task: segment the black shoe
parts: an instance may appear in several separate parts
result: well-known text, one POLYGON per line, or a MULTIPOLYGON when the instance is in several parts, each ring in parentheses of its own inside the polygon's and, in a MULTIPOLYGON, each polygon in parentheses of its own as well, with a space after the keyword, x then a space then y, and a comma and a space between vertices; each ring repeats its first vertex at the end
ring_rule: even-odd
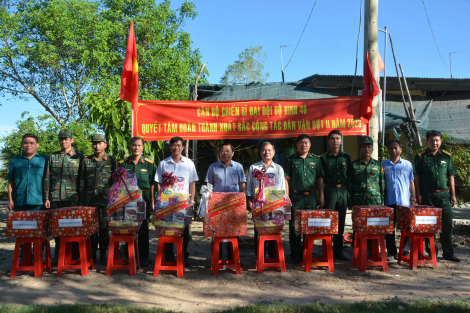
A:
POLYGON ((140 261, 140 266, 143 267, 147 267, 149 264, 148 259, 143 259, 141 260, 140 261))
POLYGON ((300 256, 291 256, 291 260, 292 264, 296 265, 300 263, 301 263, 302 260, 300 256))
POLYGON ((347 257, 341 252, 342 253, 333 253, 333 258, 336 259, 343 261, 349 261, 349 258, 347 257))
POLYGON ((443 259, 446 260, 454 262, 459 262, 462 260, 458 258, 454 255, 449 255, 451 256, 443 256, 443 259))
POLYGON ((107 265, 107 257, 106 257, 107 255, 106 251, 100 251, 100 264, 103 265, 107 265))
POLYGON ((410 254, 410 252, 408 251, 404 251, 402 255, 405 256, 409 256, 410 254))

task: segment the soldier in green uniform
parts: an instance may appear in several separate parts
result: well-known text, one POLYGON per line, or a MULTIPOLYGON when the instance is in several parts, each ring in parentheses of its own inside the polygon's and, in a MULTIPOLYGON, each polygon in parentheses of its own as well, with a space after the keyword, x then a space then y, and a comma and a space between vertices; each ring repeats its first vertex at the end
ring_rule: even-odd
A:
MULTIPOLYGON (((63 129, 58 134, 61 150, 54 153, 50 156, 44 181, 44 191, 45 207, 48 209, 53 209, 72 206, 77 206, 80 201, 84 185, 84 181, 81 172, 84 156, 83 154, 73 149, 72 146, 74 140, 71 130, 63 129)), ((55 237, 55 252, 53 264, 57 264, 59 253, 60 237, 55 237)), ((79 255, 78 244, 74 242, 72 253, 75 260, 79 255)))
MULTIPOLYGON (((419 204, 428 205, 442 209, 442 231, 440 238, 443 251, 443 258, 450 261, 457 262, 461 260, 454 255, 452 243, 452 233, 453 207, 457 203, 456 199, 454 177, 457 172, 450 153, 441 149, 442 135, 439 131, 431 130, 426 133, 426 139, 428 148, 415 155, 414 166, 415 182, 417 199, 419 204)), ((430 247, 428 239, 426 242, 426 249, 430 255, 430 247)), ((435 238, 435 245, 436 257, 438 253, 437 242, 435 238)))
POLYGON ((106 211, 108 200, 108 192, 113 183, 111 176, 117 166, 117 162, 115 158, 105 152, 107 145, 105 136, 100 134, 94 134, 91 139, 93 149, 95 153, 85 158, 83 164, 83 170, 82 174, 85 181, 82 204, 88 206, 97 206, 99 211, 99 233, 92 236, 91 241, 93 261, 96 262, 96 254, 99 243, 100 251, 100 264, 107 265, 107 260, 106 255, 109 244, 109 230, 106 218, 106 211))
POLYGON ((339 216, 338 227, 338 234, 333 236, 334 247, 333 250, 333 257, 340 260, 346 261, 350 260, 343 254, 343 235, 347 208, 348 206, 348 179, 352 179, 352 167, 350 155, 341 151, 342 135, 339 130, 332 130, 328 136, 328 140, 331 150, 321 156, 322 166, 325 173, 325 204, 324 208, 333 211, 337 211, 339 216))
MULTIPOLYGON (((349 197, 348 204, 351 210, 353 205, 384 205, 385 185, 385 180, 380 161, 371 158, 373 147, 373 139, 369 136, 364 136, 362 140, 360 148, 361 158, 356 160, 352 164, 352 175, 348 182, 348 191, 349 197)), ((353 242, 356 234, 353 231, 353 242)), ((371 249, 371 245, 368 244, 368 248, 371 249)))
POLYGON ((302 239, 299 233, 296 233, 294 224, 295 212, 298 210, 315 210, 318 206, 323 207, 324 203, 323 182, 324 172, 322 167, 320 158, 313 154, 309 153, 311 145, 310 137, 305 134, 298 136, 296 140, 297 152, 288 158, 284 171, 286 180, 288 184, 288 188, 289 196, 293 204, 292 219, 289 223, 289 238, 291 253, 291 259, 293 264, 297 264, 301 262, 302 258, 302 239), (319 199, 317 196, 317 187, 319 192, 319 199))
MULTIPOLYGON (((156 171, 156 167, 154 161, 142 155, 144 144, 144 140, 139 137, 133 137, 130 142, 131 156, 120 161, 119 162, 118 166, 126 169, 131 173, 135 173, 137 178, 138 186, 143 191, 143 197, 146 203, 147 213, 146 218, 147 218, 154 212, 155 194, 155 183, 154 179, 156 171)), ((140 261, 140 265, 144 267, 148 266, 149 250, 149 228, 147 220, 144 220, 138 234, 138 248, 140 261)))
POLYGON ((373 141, 371 137, 365 136, 362 140, 360 148, 361 154, 361 158, 356 160, 352 163, 352 179, 349 179, 348 184, 348 189, 350 200, 348 203, 351 207, 355 205, 384 205, 384 197, 385 183, 384 176, 380 162, 371 158, 373 147, 373 141))

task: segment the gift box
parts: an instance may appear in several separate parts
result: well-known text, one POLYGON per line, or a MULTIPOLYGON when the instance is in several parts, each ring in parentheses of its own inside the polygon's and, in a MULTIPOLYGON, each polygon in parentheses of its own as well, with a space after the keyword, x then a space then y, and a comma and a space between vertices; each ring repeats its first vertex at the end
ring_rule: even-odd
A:
POLYGON ((182 235, 184 228, 192 222, 193 209, 189 202, 190 195, 188 194, 177 193, 174 188, 169 188, 162 191, 156 202, 155 209, 153 215, 154 225, 158 236, 163 237, 178 237, 182 235))
POLYGON ((244 193, 236 192, 213 192, 208 202, 208 209, 203 220, 203 228, 204 236, 209 237, 220 237, 241 236, 245 236, 247 233, 246 208, 246 196, 244 193))
POLYGON ((366 235, 385 234, 392 234, 394 231, 394 212, 392 208, 384 206, 370 205, 357 205, 353 207, 352 217, 353 223, 353 230, 358 233, 366 235))
MULTIPOLYGON (((255 227, 259 235, 277 235, 282 233, 286 220, 290 220, 291 214, 291 202, 285 199, 285 191, 283 190, 271 189, 271 187, 264 188, 264 201, 266 202, 263 206, 255 205, 252 213, 255 227)), ((255 190, 256 194, 258 191, 256 188, 255 190)))
POLYGON ((295 231, 301 234, 338 234, 338 212, 329 210, 295 210, 295 217, 294 219, 295 231))
POLYGON ((51 235, 51 225, 50 221, 51 217, 50 211, 13 211, 7 213, 7 222, 6 237, 11 238, 39 238, 51 235))
POLYGON ((51 210, 52 237, 63 237, 90 236, 98 232, 99 226, 98 211, 96 207, 82 206, 77 206, 73 207, 67 207, 51 210))
POLYGON ((442 233, 442 209, 428 206, 424 205, 420 205, 408 206, 397 205, 396 211, 397 215, 396 219, 397 223, 397 229, 407 232, 412 233, 442 233))

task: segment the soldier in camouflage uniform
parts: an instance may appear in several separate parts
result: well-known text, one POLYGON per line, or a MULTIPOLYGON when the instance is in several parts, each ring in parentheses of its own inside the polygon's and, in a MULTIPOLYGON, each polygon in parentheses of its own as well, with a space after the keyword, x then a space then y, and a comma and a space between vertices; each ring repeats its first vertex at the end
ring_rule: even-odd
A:
MULTIPOLYGON (((362 140, 360 148, 361 154, 361 158, 356 160, 352 163, 352 176, 348 183, 348 193, 350 198, 348 201, 351 210, 353 205, 384 205, 385 180, 380 161, 371 158, 373 147, 373 139, 369 136, 365 136, 362 140)), ((356 234, 353 231, 353 242, 356 234)), ((368 248, 371 249, 371 247, 368 243, 368 248)))
POLYGON ((82 172, 85 183, 82 201, 82 204, 88 206, 97 206, 99 214, 99 233, 92 236, 91 241, 93 261, 96 262, 96 254, 99 243, 100 251, 100 264, 107 265, 107 260, 106 255, 109 243, 109 230, 106 218, 106 211, 108 200, 108 192, 113 183, 111 176, 116 167, 117 161, 113 156, 105 153, 107 145, 105 136, 100 134, 94 134, 91 139, 92 143, 92 147, 95 153, 85 158, 83 163, 82 172))
MULTIPOLYGON (((64 129, 59 132, 58 136, 61 147, 61 151, 54 152, 50 157, 46 171, 44 182, 44 196, 46 209, 52 209, 73 206, 77 206, 80 201, 81 193, 84 186, 83 176, 81 175, 81 171, 84 155, 71 147, 74 140, 71 130, 64 129)), ((59 253, 60 237, 55 237, 55 252, 53 264, 57 264, 59 253)), ((78 247, 78 243, 74 243, 72 250, 73 258, 77 259, 79 255, 78 247)))
POLYGON ((371 137, 367 136, 362 139, 360 150, 361 148, 361 158, 356 160, 352 164, 352 179, 349 179, 348 184, 348 189, 350 200, 348 202, 351 206, 356 205, 384 205, 384 197, 385 183, 384 176, 380 162, 371 158, 373 147, 373 142, 371 137))

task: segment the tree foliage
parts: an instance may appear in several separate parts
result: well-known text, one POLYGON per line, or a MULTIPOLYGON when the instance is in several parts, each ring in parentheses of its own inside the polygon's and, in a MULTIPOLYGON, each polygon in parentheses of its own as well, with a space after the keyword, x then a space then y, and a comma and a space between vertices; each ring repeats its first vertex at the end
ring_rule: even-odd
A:
MULTIPOLYGON (((0 158, 3 162, 4 168, 8 168, 10 160, 15 156, 23 153, 22 148, 22 136, 27 133, 31 133, 37 135, 39 139, 38 153, 40 153, 48 156, 61 149, 59 143, 58 134, 62 127, 54 118, 49 115, 43 115, 36 117, 28 117, 28 112, 22 113, 22 119, 16 122, 17 127, 7 135, 0 139, 2 146, 0 158)), ((79 122, 73 121, 67 125, 67 129, 71 130, 74 137, 74 142, 72 146, 74 149, 81 152, 87 156, 93 154, 91 143, 91 135, 97 131, 88 121, 84 120, 79 122)), ((6 172, 1 172, 1 175, 6 175, 6 172)))
MULTIPOLYGON (((193 3, 185 2, 176 10, 170 8, 171 4, 169 0, 157 4, 151 0, 53 0, 49 1, 37 0, 18 0, 10 4, 10 9, 0 8, 0 94, 9 94, 21 98, 35 98, 62 126, 73 120, 80 120, 89 116, 91 106, 84 103, 85 99, 93 100, 97 97, 86 97, 92 94, 114 98, 119 94, 120 77, 124 60, 130 22, 134 21, 138 55, 140 86, 140 98, 159 99, 186 100, 189 95, 188 86, 193 82, 202 63, 199 50, 191 47, 190 35, 182 29, 187 19, 194 19, 197 14, 193 3)), ((207 69, 203 74, 202 83, 208 74, 207 69)))
POLYGON ((227 66, 227 68, 223 76, 219 81, 223 84, 245 84, 253 82, 265 82, 269 77, 269 73, 264 73, 263 75, 264 64, 267 58, 267 54, 263 51, 261 46, 254 47, 250 46, 238 55, 238 59, 232 64, 227 66))

